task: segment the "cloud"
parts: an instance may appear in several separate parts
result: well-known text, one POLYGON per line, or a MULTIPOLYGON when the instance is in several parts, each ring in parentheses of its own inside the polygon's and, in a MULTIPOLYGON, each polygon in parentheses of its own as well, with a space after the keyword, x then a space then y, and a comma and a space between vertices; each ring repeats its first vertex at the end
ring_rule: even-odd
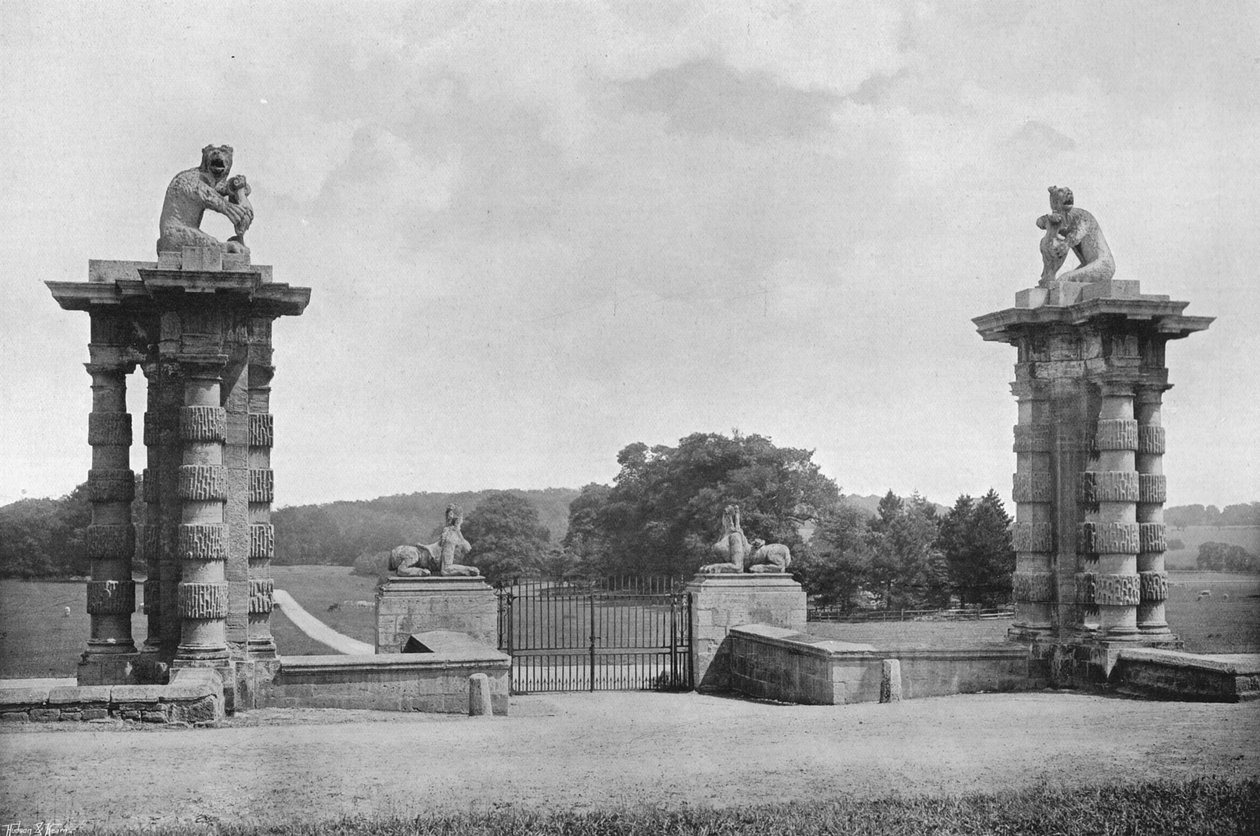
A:
POLYGON ((624 105, 630 110, 661 113, 667 118, 670 129, 702 135, 719 134, 749 141, 758 141, 773 137, 806 137, 820 133, 829 127, 831 110, 838 98, 833 94, 803 90, 781 83, 765 71, 738 72, 710 58, 676 67, 661 69, 644 79, 625 82, 621 85, 624 105))

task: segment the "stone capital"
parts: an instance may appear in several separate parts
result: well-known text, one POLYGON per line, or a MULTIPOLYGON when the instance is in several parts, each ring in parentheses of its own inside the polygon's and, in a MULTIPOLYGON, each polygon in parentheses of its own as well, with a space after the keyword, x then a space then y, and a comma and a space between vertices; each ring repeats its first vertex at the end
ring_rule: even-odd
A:
POLYGON ((207 380, 220 380, 228 361, 228 356, 224 354, 204 354, 183 353, 173 355, 189 378, 207 380))

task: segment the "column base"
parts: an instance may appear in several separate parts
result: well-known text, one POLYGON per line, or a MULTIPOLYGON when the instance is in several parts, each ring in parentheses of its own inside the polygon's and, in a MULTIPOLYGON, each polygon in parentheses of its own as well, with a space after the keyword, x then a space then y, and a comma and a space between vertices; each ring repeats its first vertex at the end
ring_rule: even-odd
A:
POLYGON ((105 654, 95 654, 90 650, 82 654, 77 669, 77 682, 79 686, 139 684, 140 677, 137 669, 141 656, 133 649, 131 653, 117 652, 105 654))

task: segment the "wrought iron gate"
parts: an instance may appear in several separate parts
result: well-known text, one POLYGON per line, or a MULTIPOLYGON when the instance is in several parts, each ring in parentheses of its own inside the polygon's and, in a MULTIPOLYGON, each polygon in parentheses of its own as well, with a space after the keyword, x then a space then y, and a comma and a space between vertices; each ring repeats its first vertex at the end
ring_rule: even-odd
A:
POLYGON ((589 690, 688 690, 692 688, 690 595, 667 579, 635 579, 594 582, 523 581, 499 588, 499 648, 512 657, 512 689, 514 693, 589 690))

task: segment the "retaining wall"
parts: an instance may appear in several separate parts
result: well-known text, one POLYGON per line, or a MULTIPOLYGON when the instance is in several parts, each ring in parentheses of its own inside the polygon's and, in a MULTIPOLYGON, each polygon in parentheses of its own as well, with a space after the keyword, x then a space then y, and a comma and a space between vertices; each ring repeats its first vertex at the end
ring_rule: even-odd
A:
POLYGON ((159 723, 203 723, 223 718, 225 705, 222 679, 216 671, 207 669, 178 669, 172 673, 170 685, 65 686, 46 688, 12 687, 0 688, 0 719, 12 722, 84 721, 114 719, 159 723))
POLYGON ((1046 686, 1046 680, 1031 673, 1027 647, 998 645, 965 649, 940 650, 884 648, 823 639, 789 629, 763 624, 736 626, 729 631, 731 689, 750 696, 806 704, 838 704, 880 701, 881 665, 886 658, 900 661, 902 697, 908 699, 964 693, 1030 690, 1046 686))

